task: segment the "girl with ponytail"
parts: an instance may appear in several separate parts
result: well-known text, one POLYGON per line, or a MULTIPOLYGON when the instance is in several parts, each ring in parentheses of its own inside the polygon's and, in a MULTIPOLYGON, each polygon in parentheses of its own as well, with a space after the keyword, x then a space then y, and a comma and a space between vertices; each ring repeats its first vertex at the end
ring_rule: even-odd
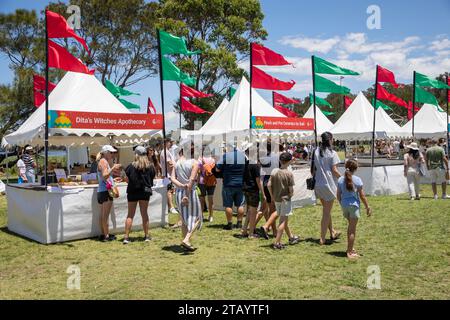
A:
POLYGON ((365 206, 368 216, 372 215, 372 211, 368 204, 367 199, 363 190, 363 184, 361 179, 353 173, 358 169, 358 164, 356 160, 350 159, 345 164, 346 171, 343 177, 339 178, 338 182, 337 197, 338 201, 340 202, 344 217, 348 220, 348 227, 347 234, 348 238, 347 257, 351 259, 359 257, 354 248, 357 221, 360 217, 360 198, 365 206))

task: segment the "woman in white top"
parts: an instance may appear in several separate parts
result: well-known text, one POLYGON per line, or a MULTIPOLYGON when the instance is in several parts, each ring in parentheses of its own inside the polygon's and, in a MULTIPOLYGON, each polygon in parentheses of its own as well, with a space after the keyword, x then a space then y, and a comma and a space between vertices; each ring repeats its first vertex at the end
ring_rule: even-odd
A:
POLYGON ((408 188, 411 201, 412 199, 420 200, 420 184, 421 169, 424 169, 424 158, 422 154, 419 150, 417 143, 413 142, 405 147, 408 151, 404 156, 404 175, 407 179, 408 188))
POLYGON ((179 158, 175 165, 172 169, 171 180, 176 187, 176 202, 180 212, 182 223, 182 234, 184 239, 181 243, 181 246, 190 251, 197 250, 192 245, 190 241, 193 234, 197 228, 201 228, 202 221, 203 219, 201 205, 196 189, 197 185, 196 180, 199 168, 198 165, 198 160, 192 159, 185 159, 183 149, 182 147, 179 152, 179 158))
POLYGON ((314 188, 316 197, 320 199, 323 209, 323 213, 321 223, 321 230, 320 243, 321 245, 325 244, 327 229, 330 230, 331 240, 337 239, 340 235, 340 233, 334 230, 332 226, 331 211, 337 195, 337 179, 341 176, 337 169, 337 165, 340 161, 340 160, 336 152, 332 149, 333 141, 333 135, 329 132, 324 132, 321 136, 322 141, 320 146, 313 152, 313 164, 310 171, 315 178, 315 186, 314 188))

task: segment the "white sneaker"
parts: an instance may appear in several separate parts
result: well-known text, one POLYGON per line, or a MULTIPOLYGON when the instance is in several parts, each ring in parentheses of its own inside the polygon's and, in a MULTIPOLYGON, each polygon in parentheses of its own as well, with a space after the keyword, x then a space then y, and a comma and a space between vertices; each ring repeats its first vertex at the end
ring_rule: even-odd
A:
POLYGON ((124 244, 129 244, 131 241, 130 242, 129 238, 124 238, 123 243, 124 244))
POLYGON ((209 222, 213 222, 213 217, 209 217, 209 222))
POLYGON ((436 193, 434 196, 434 200, 438 200, 438 195, 436 193))
MULTIPOLYGON (((442 199, 450 199, 450 196, 445 194, 443 196, 442 194, 442 199)), ((437 199, 437 194, 436 197, 437 199)))
POLYGON ((170 211, 171 214, 179 214, 178 210, 175 208, 171 208, 170 211))

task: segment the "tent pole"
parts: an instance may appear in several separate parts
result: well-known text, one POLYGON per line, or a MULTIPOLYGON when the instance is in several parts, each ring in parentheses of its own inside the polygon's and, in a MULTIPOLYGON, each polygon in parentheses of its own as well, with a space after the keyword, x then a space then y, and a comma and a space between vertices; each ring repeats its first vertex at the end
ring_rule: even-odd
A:
POLYGON ((376 75, 375 84, 374 101, 373 112, 374 110, 373 119, 373 123, 372 142, 371 163, 371 167, 373 168, 374 167, 375 147, 375 140, 376 120, 376 113, 377 107, 376 109, 377 97, 378 75, 378 65, 376 65, 376 75))
POLYGON ((165 116, 164 101, 163 79, 162 71, 162 58, 161 49, 160 34, 160 30, 156 28, 157 34, 158 49, 159 63, 160 87, 161 97, 161 103, 163 122, 163 143, 162 143, 164 155, 164 165, 166 176, 166 178, 168 174, 167 169, 167 158, 165 142, 166 138, 165 116))
POLYGON ((414 123, 415 113, 415 95, 416 77, 416 71, 414 71, 413 74, 413 89, 412 106, 412 136, 414 140, 414 127, 415 121, 414 123))
POLYGON ((47 11, 46 7, 45 14, 45 57, 46 61, 45 64, 45 81, 46 79, 45 88, 45 130, 44 147, 45 153, 44 168, 44 184, 46 188, 48 184, 48 139, 49 135, 48 124, 49 100, 49 92, 48 88, 49 74, 49 63, 48 40, 48 30, 47 11))
MULTIPOLYGON (((448 87, 446 91, 447 93, 447 105, 446 112, 447 118, 445 122, 446 122, 447 128, 446 127, 447 135, 447 142, 446 147, 447 151, 447 155, 448 159, 450 157, 449 152, 449 148, 450 132, 449 123, 448 125, 449 119, 449 101, 450 93, 448 87)), ((447 75, 446 79, 447 81, 447 85, 450 85, 449 79, 450 80, 449 76, 447 75)))
POLYGON ((315 76, 314 59, 314 55, 311 56, 312 70, 312 74, 313 92, 313 102, 314 120, 314 128, 315 144, 316 149, 318 145, 317 131, 316 112, 316 106, 315 87, 315 76))

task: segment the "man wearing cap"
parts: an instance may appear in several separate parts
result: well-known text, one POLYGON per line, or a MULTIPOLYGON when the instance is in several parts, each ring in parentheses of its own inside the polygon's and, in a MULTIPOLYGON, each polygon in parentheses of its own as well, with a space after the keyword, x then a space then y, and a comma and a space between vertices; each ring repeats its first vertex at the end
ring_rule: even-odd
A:
POLYGON ((445 152, 443 148, 437 145, 437 141, 434 139, 431 140, 431 147, 427 149, 426 154, 426 165, 431 177, 432 187, 435 201, 438 199, 437 188, 437 184, 442 184, 442 199, 446 199, 450 198, 446 193, 447 183, 446 178, 446 174, 449 169, 448 160, 445 156, 445 152))
POLYGON ((97 200, 100 206, 100 225, 102 234, 100 237, 100 241, 111 241, 117 238, 113 235, 109 235, 109 225, 108 221, 113 202, 113 198, 110 193, 110 191, 114 183, 113 178, 113 171, 120 170, 121 166, 120 164, 113 164, 113 154, 118 151, 110 145, 104 145, 101 149, 99 156, 97 175, 98 184, 97 195, 97 200))
POLYGON ((33 148, 32 146, 26 146, 25 148, 25 152, 22 157, 22 159, 25 165, 25 174, 29 183, 35 183, 35 172, 36 164, 32 158, 33 148))

